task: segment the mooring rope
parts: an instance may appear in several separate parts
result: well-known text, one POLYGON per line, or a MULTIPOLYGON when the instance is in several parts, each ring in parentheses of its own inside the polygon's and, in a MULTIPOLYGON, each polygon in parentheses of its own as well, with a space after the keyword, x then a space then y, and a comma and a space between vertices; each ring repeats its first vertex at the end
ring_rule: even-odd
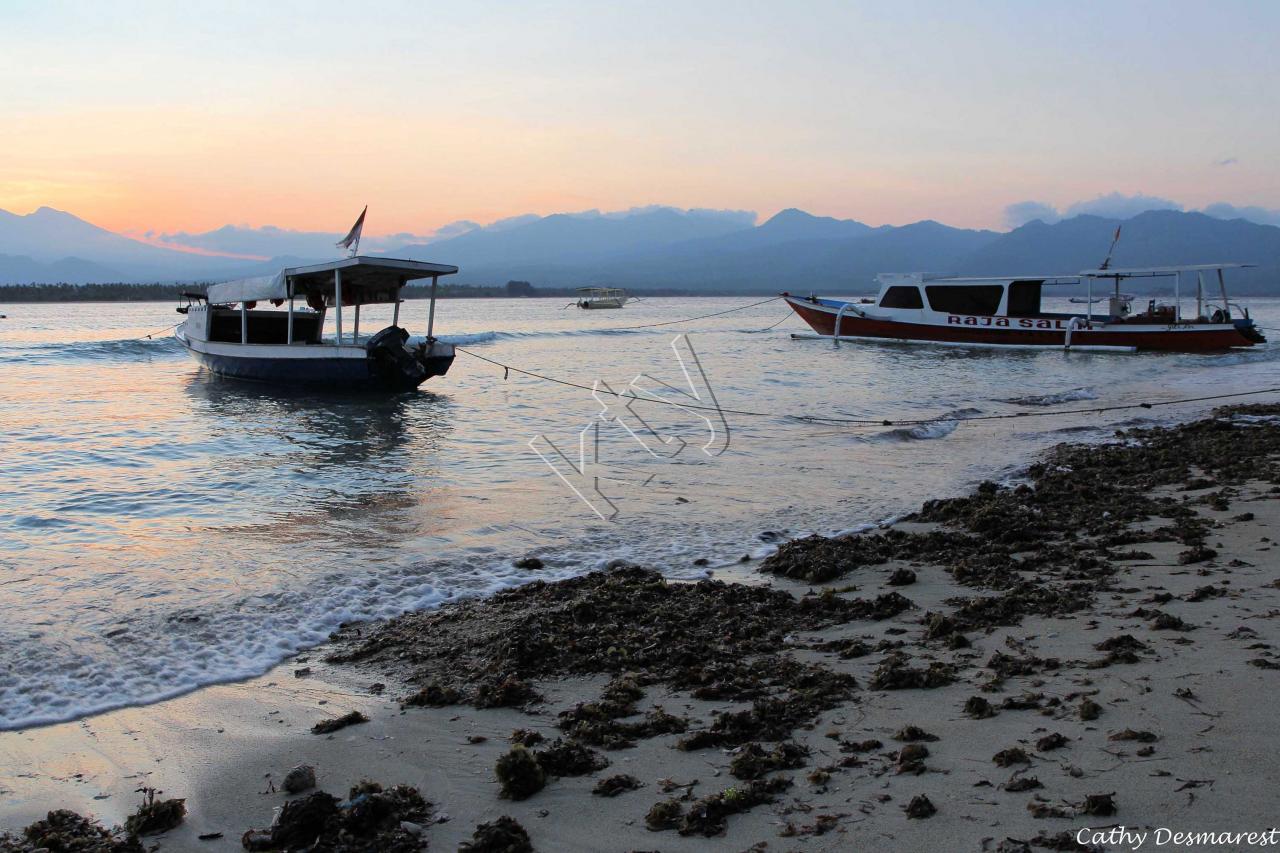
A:
POLYGON ((756 330, 757 333, 770 331, 788 320, 798 316, 794 312, 789 310, 782 318, 764 329, 756 330))
POLYGON ((455 344, 455 350, 503 369, 505 375, 514 372, 539 380, 587 391, 621 398, 681 407, 687 409, 745 416, 791 419, 799 422, 874 427, 915 426, 951 421, 960 422, 990 421, 1075 414, 1098 414, 1116 411, 1144 409, 1235 398, 1280 392, 1279 387, 1172 400, 1046 411, 1027 411, 956 418, 944 416, 930 418, 886 419, 850 418, 757 411, 698 405, 657 398, 644 397, 592 386, 520 368, 479 354, 455 344))
POLYGON ((136 340, 151 340, 154 336, 164 334, 174 329, 184 321, 180 321, 166 328, 137 338, 136 340))

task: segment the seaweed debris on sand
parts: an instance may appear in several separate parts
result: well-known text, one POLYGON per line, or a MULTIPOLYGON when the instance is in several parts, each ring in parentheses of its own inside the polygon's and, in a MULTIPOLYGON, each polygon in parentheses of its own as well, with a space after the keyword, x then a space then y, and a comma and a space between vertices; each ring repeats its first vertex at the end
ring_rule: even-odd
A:
POLYGON ((90 819, 69 810, 62 809, 49 812, 46 817, 27 826, 19 836, 0 832, 0 853, 57 853, 61 851, 91 853, 143 853, 144 849, 136 835, 120 828, 108 829, 90 819))
POLYGON ((757 703, 745 716, 718 716, 711 727, 690 737, 688 746, 734 745, 761 738, 757 726, 765 726, 776 740, 853 693, 855 681, 819 663, 803 663, 791 656, 786 637, 797 630, 814 630, 862 618, 876 605, 829 594, 796 596, 782 590, 705 580, 694 583, 667 582, 656 570, 624 566, 554 583, 535 582, 482 601, 464 602, 430 612, 407 614, 382 624, 346 626, 335 635, 339 647, 328 660, 378 666, 408 681, 431 686, 433 697, 453 696, 483 707, 486 688, 496 683, 596 674, 619 676, 596 702, 579 704, 561 714, 561 725, 569 736, 610 748, 628 747, 635 739, 684 732, 687 721, 656 709, 637 723, 622 723, 648 688, 657 684, 707 700, 748 700, 757 703))
MULTIPOLYGON (((553 777, 598 773, 610 760, 597 750, 628 750, 629 774, 565 785, 628 826, 704 837, 725 833, 732 818, 765 835, 778 825, 800 832, 787 815, 852 807, 855 780, 880 779, 884 791, 857 800, 858 818, 846 824, 828 814, 813 824, 843 835, 865 820, 879 832, 948 832, 981 820, 966 792, 980 786, 1001 793, 993 814, 1028 844, 1058 842, 1037 827, 1039 820, 1112 815, 1113 796, 1088 792, 1124 786, 1126 803, 1164 801, 1184 779, 1212 778, 1201 765, 1222 762, 1232 746, 1214 741, 1213 726, 1188 728, 1182 702, 1216 722, 1222 709, 1209 709, 1216 686, 1197 675, 1190 656, 1216 642, 1213 668, 1245 678, 1264 678, 1255 668, 1280 667, 1257 629, 1217 631, 1221 618, 1274 618, 1275 577, 1257 554, 1273 544, 1229 527, 1267 522, 1280 487, 1280 405, 1218 409, 1211 417, 1179 426, 1125 430, 1114 443, 1052 448, 1014 486, 985 482, 968 496, 931 501, 901 524, 855 535, 787 541, 759 565, 767 583, 673 582, 651 569, 625 564, 564 581, 539 581, 486 598, 338 630, 328 661, 367 668, 409 685, 405 707, 519 708, 555 726, 563 737, 547 748, 542 732, 519 728, 495 769, 503 794, 514 801, 536 794, 553 777), (716 793, 696 797, 693 783, 667 785, 637 768, 682 763, 671 775, 689 779, 705 765, 743 781, 716 793), (1144 765, 1155 745, 1204 739, 1184 755, 1155 758, 1169 765, 1144 765), (818 762, 802 795, 790 794, 785 772, 818 762), (612 796, 654 783, 664 800, 612 796), (1117 665, 1136 677, 1100 679, 1098 670, 1117 665), (1117 762, 1101 768, 1083 759, 1099 750, 1117 762), (1205 497, 1190 487, 1203 479, 1216 491, 1205 497), (1253 511, 1231 515, 1233 501, 1253 511), (773 814, 743 815, 766 805, 773 814)), ((1210 787, 1188 796, 1196 804, 1219 793, 1210 787)), ((528 823, 538 839, 551 823, 528 823)), ((485 836, 508 837, 493 824, 485 836)))
POLYGON ((135 813, 126 820, 125 828, 129 833, 137 835, 147 835, 163 833, 181 824, 186 814, 185 799, 160 800, 156 797, 163 792, 144 786, 137 791, 143 794, 143 802, 135 813))
POLYGON ((416 829, 428 820, 432 807, 414 787, 398 785, 387 788, 376 782, 364 781, 351 788, 345 802, 323 791, 317 791, 285 803, 272 826, 265 830, 249 829, 242 837, 242 847, 251 851, 289 850, 296 849, 333 851, 337 853, 408 853, 419 851, 425 846, 416 829))
POLYGON ((469 841, 464 841, 459 847, 459 853, 533 853, 533 848, 527 831, 513 818, 504 815, 493 821, 480 824, 469 841))
MULTIPOLYGON (((1059 445, 1025 472, 1028 481, 1012 487, 984 481, 971 496, 929 501, 907 520, 935 525, 928 531, 885 530, 828 538, 817 536, 786 543, 760 565, 763 572, 812 583, 831 582, 866 567, 900 559, 943 566, 957 584, 998 594, 952 599, 951 623, 961 630, 1016 624, 1027 615, 1054 616, 1079 612, 1093 605, 1098 593, 1112 589, 1118 569, 1113 560, 1131 557, 1111 549, 1136 543, 1173 542, 1192 548, 1197 562, 1217 556, 1204 544, 1212 523, 1197 513, 1195 505, 1161 490, 1196 480, 1196 472, 1211 474, 1218 485, 1240 485, 1252 479, 1278 480, 1279 428, 1236 417, 1278 414, 1280 405, 1219 408, 1210 418, 1171 428, 1132 429, 1118 434, 1124 441, 1102 445, 1059 445), (1168 518, 1171 523, 1150 529, 1133 529, 1154 518, 1168 518)), ((1181 619, 1156 612, 1157 629, 1188 630, 1181 619)), ((1188 600, 1205 600, 1204 592, 1188 600)))

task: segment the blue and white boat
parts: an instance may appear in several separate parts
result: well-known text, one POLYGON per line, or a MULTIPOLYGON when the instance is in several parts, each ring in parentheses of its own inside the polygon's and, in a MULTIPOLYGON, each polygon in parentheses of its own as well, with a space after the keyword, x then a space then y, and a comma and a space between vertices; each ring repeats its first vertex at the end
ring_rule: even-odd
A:
POLYGON ((416 388, 429 378, 446 374, 455 358, 454 347, 433 337, 438 278, 458 272, 455 266, 380 257, 357 256, 315 265, 283 269, 274 275, 209 285, 206 293, 185 293, 188 303, 178 309, 187 316, 174 332, 178 340, 201 365, 221 376, 306 388, 399 392, 416 388), (403 289, 409 281, 430 279, 426 338, 415 343, 399 324, 403 289), (394 304, 393 324, 370 335, 360 335, 361 305, 394 304), (336 333, 333 338, 321 338, 327 312, 334 310, 336 333), (272 308, 258 308, 258 303, 269 303, 272 308))

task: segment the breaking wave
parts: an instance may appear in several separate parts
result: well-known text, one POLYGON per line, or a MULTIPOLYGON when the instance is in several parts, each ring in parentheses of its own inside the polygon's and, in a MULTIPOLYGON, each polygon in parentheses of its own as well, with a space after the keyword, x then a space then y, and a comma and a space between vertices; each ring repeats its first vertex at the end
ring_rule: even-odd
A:
POLYGON ((182 346, 169 332, 150 339, 127 339, 84 342, 56 342, 0 347, 0 361, 6 361, 37 364, 73 361, 126 361, 143 360, 160 357, 177 357, 183 354, 182 346))
POLYGON ((1055 393, 1039 395, 1030 395, 999 400, 999 402, 1024 406, 1050 406, 1073 402, 1093 400, 1098 399, 1097 394, 1088 388, 1081 387, 1065 391, 1055 393))
POLYGON ((494 560, 470 564, 411 567, 382 574, 374 587, 361 575, 333 574, 313 581, 307 588, 283 590, 246 597, 227 606, 185 610, 135 613, 117 625, 97 625, 97 636, 85 631, 74 646, 39 636, 22 638, 0 631, 6 646, 35 646, 40 652, 10 659, 0 678, 0 731, 61 722, 123 707, 148 704, 182 695, 207 685, 237 681, 260 675, 292 654, 322 643, 341 623, 388 618, 408 610, 430 609, 451 600, 488 595, 535 580, 557 580, 583 573, 582 567, 568 566, 536 571, 515 569, 509 562, 494 560))
POLYGON ((940 439, 948 436, 954 432, 961 421, 982 414, 982 410, 970 406, 950 411, 928 422, 892 429, 875 436, 875 440, 886 441, 914 441, 940 439))
MULTIPOLYGON (((674 333, 691 330, 683 327, 679 329, 576 329, 521 331, 492 331, 449 333, 436 335, 438 339, 445 342, 462 345, 485 343, 502 340, 525 340, 529 339, 613 336, 653 333, 674 333)), ((415 335, 410 337, 410 342, 415 344, 426 339, 421 335, 415 335)))

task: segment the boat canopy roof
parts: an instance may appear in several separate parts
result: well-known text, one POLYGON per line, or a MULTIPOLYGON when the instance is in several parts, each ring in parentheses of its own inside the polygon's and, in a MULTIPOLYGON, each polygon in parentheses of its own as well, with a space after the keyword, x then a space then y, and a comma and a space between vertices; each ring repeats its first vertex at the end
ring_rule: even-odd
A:
POLYGON ((624 292, 624 288, 608 287, 582 287, 577 289, 577 293, 611 294, 620 293, 624 292))
POLYGON ((1073 284, 1079 281, 1080 275, 1052 275, 1048 274, 985 276, 963 277, 933 273, 884 273, 877 276, 878 283, 885 286, 908 285, 948 286, 995 285, 1004 285, 1015 282, 1034 282, 1044 284, 1073 284))
POLYGON ((317 294, 330 302, 334 300, 337 274, 340 270, 344 304, 351 305, 396 301, 399 291, 408 281, 454 274, 459 270, 454 266, 403 259, 363 256, 357 256, 314 265, 286 268, 273 275, 240 279, 212 285, 208 289, 207 298, 210 303, 217 304, 286 299, 291 296, 317 294))
POLYGON ((1198 272, 1215 271, 1229 269, 1252 268, 1258 265, 1250 263, 1214 263, 1208 264, 1169 266, 1125 268, 1111 268, 1082 271, 1079 275, 1083 277, 1106 278, 1150 277, 1175 275, 1184 272, 1198 272))

